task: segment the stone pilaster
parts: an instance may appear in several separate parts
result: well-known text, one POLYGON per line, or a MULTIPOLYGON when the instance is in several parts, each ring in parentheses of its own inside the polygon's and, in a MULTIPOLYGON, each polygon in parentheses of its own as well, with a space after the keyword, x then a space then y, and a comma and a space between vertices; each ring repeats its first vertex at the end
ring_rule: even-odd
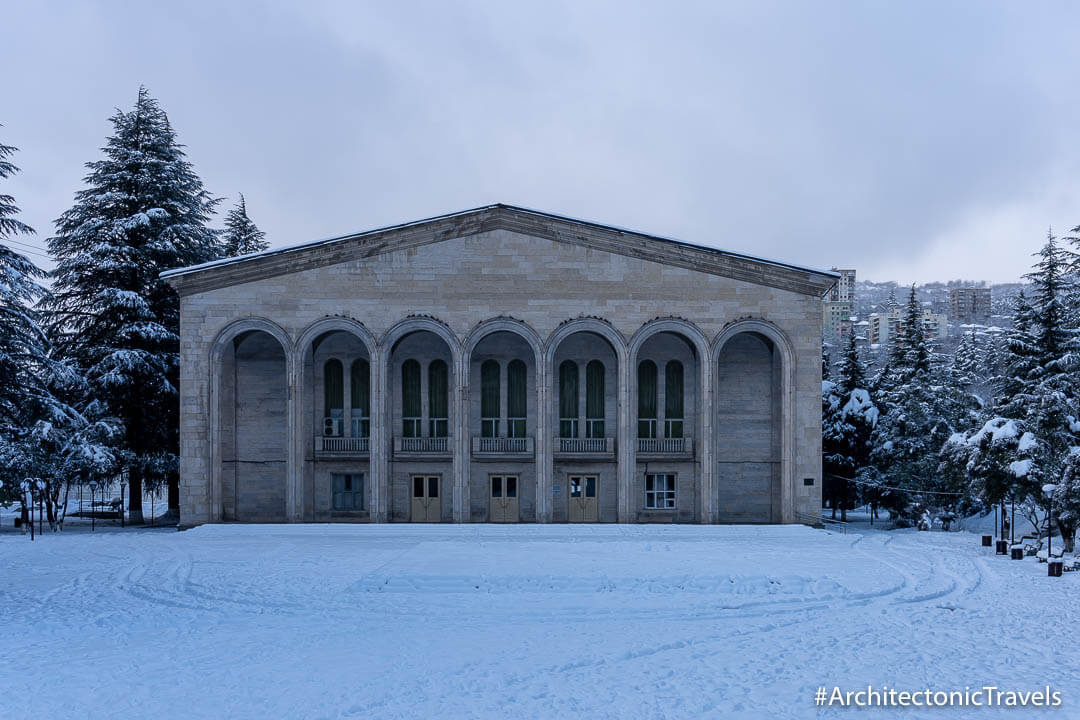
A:
POLYGON ((388 522, 389 511, 392 437, 393 432, 390 403, 390 348, 379 345, 372 360, 372 402, 371 423, 369 447, 369 466, 371 477, 371 506, 375 522, 388 522))

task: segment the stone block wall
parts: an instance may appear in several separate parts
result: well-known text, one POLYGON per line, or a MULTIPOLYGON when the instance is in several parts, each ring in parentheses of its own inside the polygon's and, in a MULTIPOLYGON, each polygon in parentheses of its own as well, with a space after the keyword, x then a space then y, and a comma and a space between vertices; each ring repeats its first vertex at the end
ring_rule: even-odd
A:
MULTIPOLYGON (((230 499, 223 486, 229 484, 228 454, 235 454, 220 431, 232 422, 223 391, 228 389, 229 359, 225 348, 240 331, 260 330, 278 339, 288 357, 276 366, 303 407, 293 408, 294 394, 285 397, 286 421, 258 424, 286 428, 283 474, 259 482, 283 488, 287 520, 313 518, 316 511, 314 465, 309 449, 321 395, 314 368, 303 360, 312 348, 295 346, 307 329, 331 316, 357 323, 382 355, 373 358, 373 376, 380 376, 379 359, 386 359, 387 418, 372 418, 384 435, 372 438, 369 485, 385 484, 381 510, 370 503, 372 513, 396 520, 408 519, 408 474, 414 466, 438 467, 443 476, 444 519, 453 519, 450 503, 456 485, 465 495, 465 519, 474 518, 474 461, 403 464, 390 458, 391 438, 400 428, 400 361, 424 335, 407 336, 393 351, 378 344, 398 324, 413 316, 431 316, 451 335, 459 353, 478 326, 494 318, 513 317, 544 343, 567 321, 596 316, 615 333, 627 366, 623 371, 614 351, 606 350, 609 435, 622 434, 618 464, 612 462, 601 472, 617 475, 603 480, 625 488, 631 502, 622 518, 616 505, 601 505, 604 521, 633 521, 640 495, 634 485, 641 474, 629 441, 636 437, 636 405, 618 391, 619 380, 636 381, 637 358, 628 355, 633 338, 657 318, 679 318, 703 338, 710 356, 696 358, 715 370, 701 409, 718 402, 712 417, 716 432, 695 442, 696 469, 679 472, 701 483, 687 491, 696 497, 708 490, 708 507, 696 507, 697 516, 715 521, 740 514, 737 486, 768 487, 771 521, 792 521, 796 514, 820 509, 820 373, 821 299, 810 294, 505 230, 493 230, 319 267, 299 265, 294 272, 183 295, 181 305, 181 522, 193 524, 227 518, 230 499), (768 334, 773 348, 766 375, 760 366, 744 364, 741 376, 726 379, 714 365, 721 337, 743 327, 768 334), (731 476, 719 471, 736 447, 739 462, 773 464, 772 471, 748 469, 731 476), (770 415, 759 407, 764 396, 780 410, 767 441, 762 440, 770 415), (704 469, 699 464, 711 442, 716 460, 704 469), (739 396, 727 396, 726 382, 739 396)), ((555 486, 565 482, 565 466, 553 461, 548 438, 537 437, 536 510, 543 520, 558 521, 565 513, 565 495, 556 495, 555 486)), ((557 433, 557 363, 540 369, 548 388, 530 387, 539 414, 547 407, 548 433, 557 433)), ((451 416, 463 411, 460 428, 471 436, 477 398, 454 390, 456 371, 451 369, 451 416)), ((592 357, 596 336, 569 336, 554 356, 592 357)), ((687 427, 695 426, 698 381, 687 362, 687 427)), ((725 344, 725 354, 757 341, 737 336, 725 344)), ((746 492, 747 515, 758 513, 755 492, 746 492)), ((470 382, 479 384, 479 368, 470 366, 470 382)), ((426 355, 437 350, 425 345, 414 350, 426 355)))

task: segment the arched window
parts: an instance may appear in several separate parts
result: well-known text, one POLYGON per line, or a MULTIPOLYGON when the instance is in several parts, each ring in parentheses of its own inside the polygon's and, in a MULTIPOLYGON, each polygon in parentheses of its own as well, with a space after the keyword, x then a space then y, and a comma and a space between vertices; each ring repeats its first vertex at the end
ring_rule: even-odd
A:
POLYGON ((507 382, 508 386, 507 403, 508 424, 507 431, 507 436, 513 438, 524 438, 526 434, 527 416, 527 366, 520 358, 510 361, 507 367, 507 382))
POLYGON ((670 438, 683 438, 684 402, 684 368, 681 362, 672 360, 667 363, 665 369, 665 437, 670 438))
POLYGON ((408 359, 401 365, 402 400, 403 436, 407 438, 421 437, 421 370, 419 362, 413 359, 408 359))
POLYGON ((436 359, 430 363, 428 373, 429 436, 440 438, 448 437, 448 367, 446 362, 440 359, 436 359))
POLYGON ((638 438, 656 438, 657 412, 657 392, 658 370, 657 365, 651 360, 643 360, 638 367, 638 438))
POLYGON ((576 438, 578 434, 579 391, 578 366, 574 361, 567 360, 560 364, 559 373, 560 438, 576 438))
POLYGON ((365 359, 361 358, 353 361, 350 369, 351 395, 351 436, 356 437, 370 437, 370 363, 365 359))
POLYGON ((605 366, 598 360, 591 360, 586 367, 586 438, 605 438, 605 366))
POLYGON ((329 359, 324 366, 324 424, 323 435, 338 436, 344 434, 342 429, 344 402, 343 367, 341 362, 336 359, 329 359))
POLYGON ((489 359, 483 362, 481 366, 481 433, 482 437, 494 438, 499 436, 500 398, 501 391, 500 384, 500 367, 497 361, 489 359))

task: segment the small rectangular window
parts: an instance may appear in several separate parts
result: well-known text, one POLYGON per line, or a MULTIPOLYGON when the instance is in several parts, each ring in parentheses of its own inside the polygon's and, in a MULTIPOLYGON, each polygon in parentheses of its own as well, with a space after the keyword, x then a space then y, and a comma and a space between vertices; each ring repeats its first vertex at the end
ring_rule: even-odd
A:
POLYGON ((596 476, 587 476, 585 479, 585 497, 590 498, 596 498, 596 476))
POLYGON ((424 498, 424 478, 419 476, 413 477, 413 497, 418 498, 424 498))
POLYGON ((428 478, 428 498, 439 498, 439 477, 433 476, 428 478))
POLYGON ((332 495, 332 509, 336 511, 342 511, 365 510, 365 504, 363 476, 362 472, 352 474, 335 474, 331 475, 332 495))
POLYGON ((502 498, 502 476, 491 476, 491 498, 502 498))
POLYGON ((517 498, 517 476, 508 476, 505 478, 506 488, 506 498, 517 498))
POLYGON ((645 509, 676 509, 676 474, 647 474, 645 478, 645 509))

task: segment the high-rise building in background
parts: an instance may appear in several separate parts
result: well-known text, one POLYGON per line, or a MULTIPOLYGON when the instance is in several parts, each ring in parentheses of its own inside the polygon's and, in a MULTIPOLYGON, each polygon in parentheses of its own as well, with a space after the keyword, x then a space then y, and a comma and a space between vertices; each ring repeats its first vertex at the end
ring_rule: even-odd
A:
POLYGON ((840 269, 833 266, 832 271, 840 274, 839 280, 829 293, 828 300, 835 302, 848 302, 853 304, 855 300, 856 269, 840 269))
POLYGON ((840 275, 837 283, 824 298, 823 307, 823 337, 826 342, 842 343, 852 330, 855 304, 855 289, 856 269, 839 269, 833 266, 832 271, 840 275))
POLYGON ((954 288, 949 291, 949 321, 956 324, 988 324, 991 314, 991 288, 967 287, 965 288, 954 288))

